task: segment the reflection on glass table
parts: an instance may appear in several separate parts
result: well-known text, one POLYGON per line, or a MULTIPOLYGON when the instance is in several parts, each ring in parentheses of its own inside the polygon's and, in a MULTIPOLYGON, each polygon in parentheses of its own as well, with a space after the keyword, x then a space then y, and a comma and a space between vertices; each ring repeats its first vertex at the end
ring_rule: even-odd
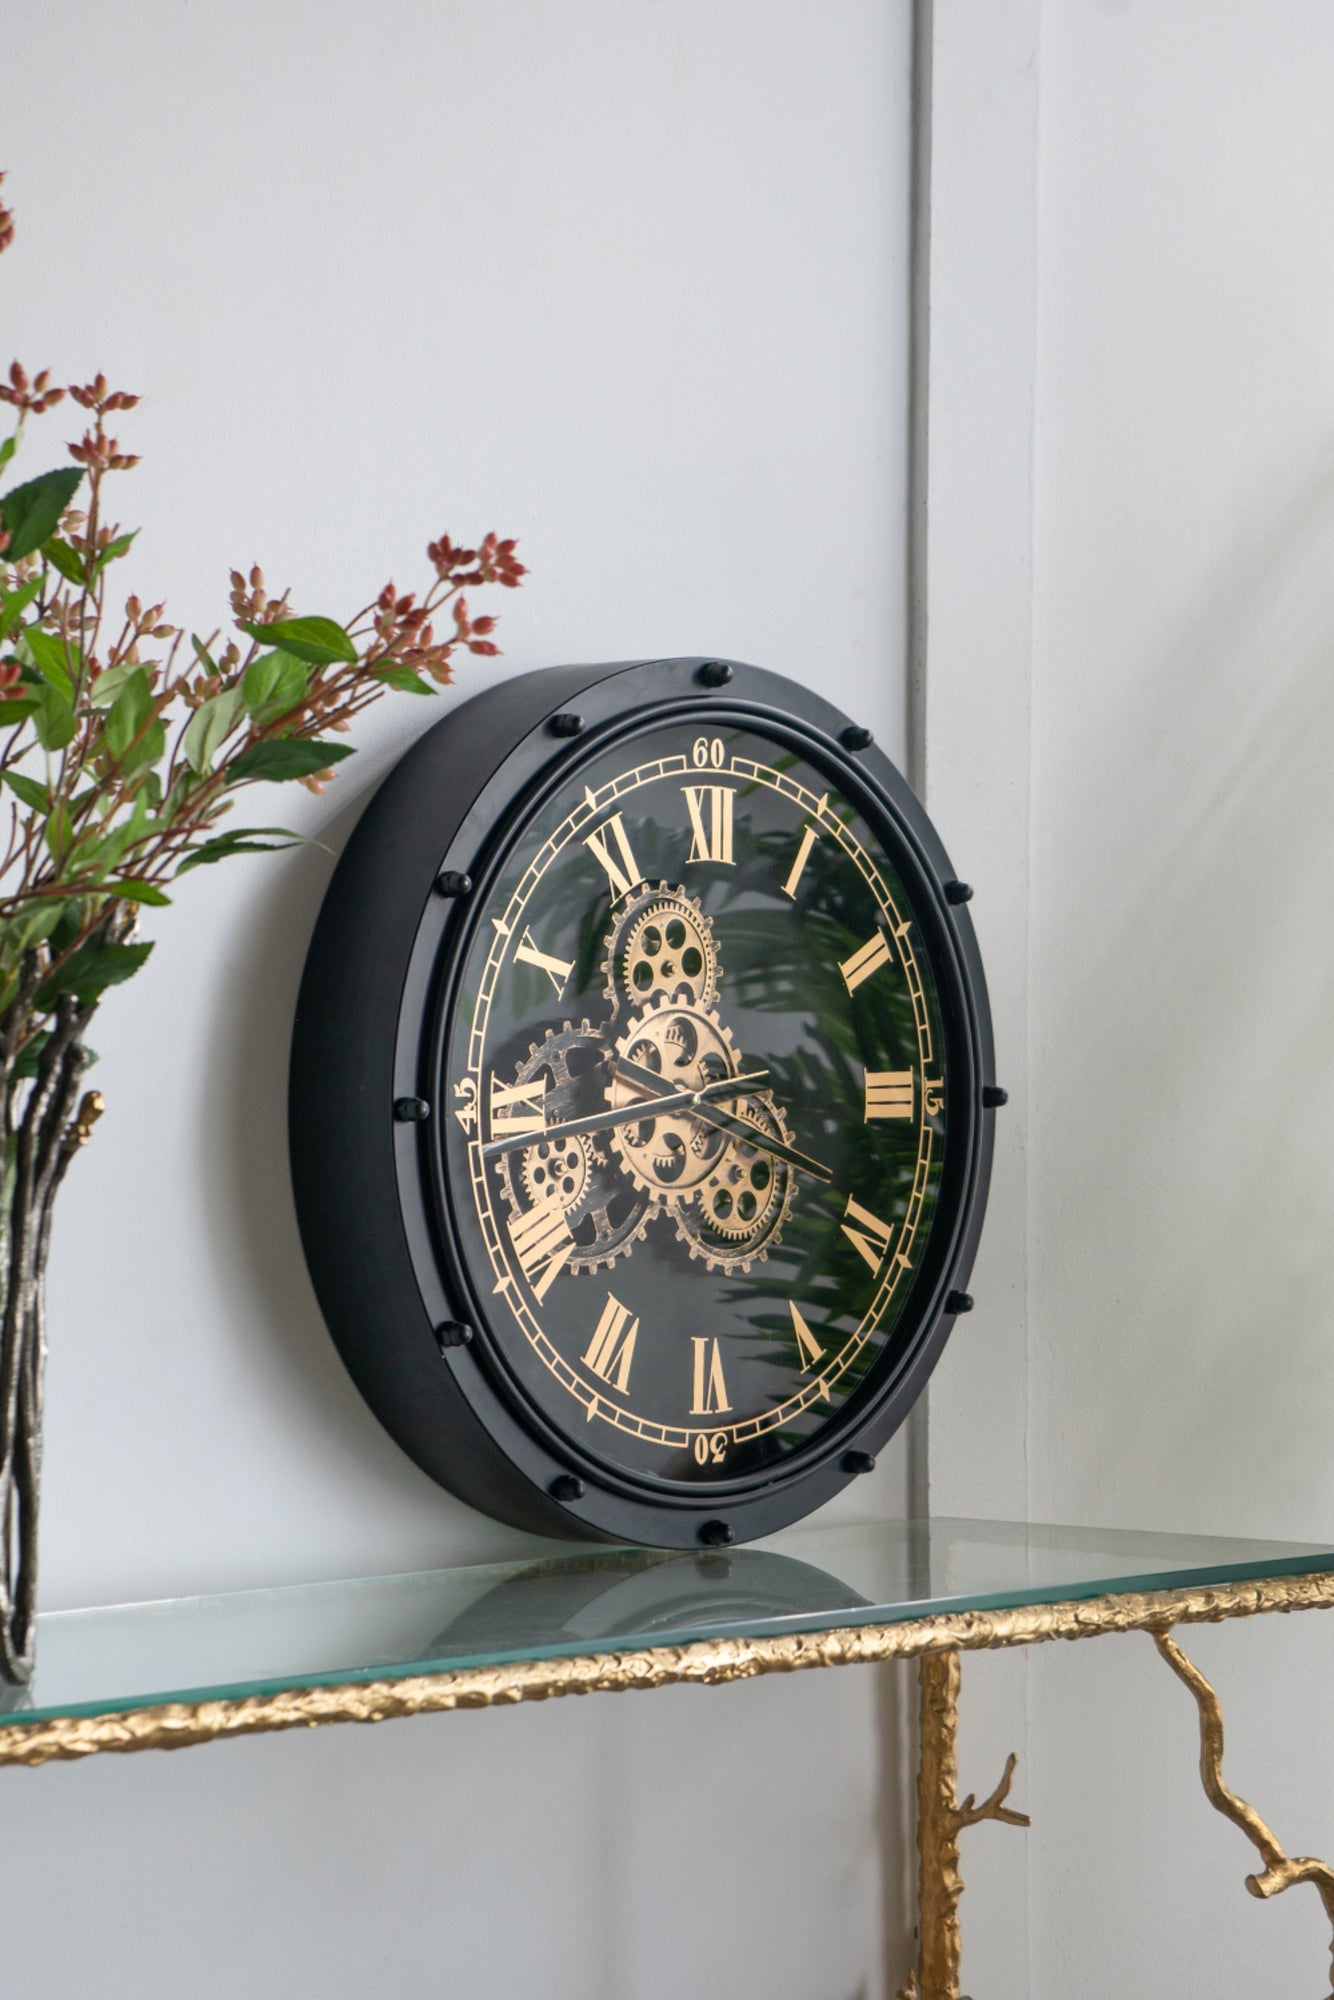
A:
POLYGON ((1069 1602, 1123 1592, 1172 1590, 1334 1570, 1334 1548, 1315 1545, 989 1522, 934 1520, 851 1528, 793 1530, 744 1549, 684 1555, 625 1549, 565 1551, 536 1560, 47 1614, 40 1621, 37 1676, 31 1688, 0 1697, 10 1723, 99 1715, 156 1705, 433 1674, 462 1668, 593 1655, 722 1639, 889 1625, 939 1614, 1069 1602))

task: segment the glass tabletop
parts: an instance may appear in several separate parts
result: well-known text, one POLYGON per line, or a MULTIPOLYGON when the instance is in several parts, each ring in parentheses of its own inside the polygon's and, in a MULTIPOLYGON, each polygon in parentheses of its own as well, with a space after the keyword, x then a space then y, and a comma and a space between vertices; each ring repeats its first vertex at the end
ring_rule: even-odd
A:
POLYGON ((745 1548, 695 1553, 557 1546, 543 1559, 51 1613, 39 1618, 37 1677, 29 1690, 0 1690, 0 1718, 13 1723, 119 1712, 168 1702, 240 1697, 294 1688, 414 1676, 467 1667, 611 1652, 730 1636, 750 1637, 904 1621, 940 1613, 1059 1602, 1101 1595, 1334 1571, 1331 1546, 934 1518, 861 1527, 794 1530, 745 1548))

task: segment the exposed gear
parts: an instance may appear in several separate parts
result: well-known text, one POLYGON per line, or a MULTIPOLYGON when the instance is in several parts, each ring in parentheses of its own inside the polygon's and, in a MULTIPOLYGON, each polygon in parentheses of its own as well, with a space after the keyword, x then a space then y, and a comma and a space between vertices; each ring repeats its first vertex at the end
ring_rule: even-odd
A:
POLYGON ((568 1213, 578 1205, 586 1191, 593 1166, 593 1148, 591 1140, 585 1135, 567 1136, 554 1142, 540 1141, 519 1155, 520 1175, 529 1205, 555 1196, 568 1213))
MULTIPOLYGON (((635 1185, 661 1205, 676 1203, 707 1181, 730 1144, 728 1136, 688 1107, 654 1115, 652 1101, 628 1078, 613 1076, 608 1101, 617 1109, 642 1101, 646 1113, 642 1121, 615 1126, 609 1134, 611 1146, 635 1185)), ((740 1059, 729 1032, 710 1011, 671 1004, 662 994, 629 1023, 615 1044, 616 1054, 659 1076, 666 1091, 695 1090, 740 1072, 740 1059)))
POLYGON ((696 1007, 709 1007, 717 995, 720 961, 710 922, 696 900, 683 888, 661 884, 632 897, 611 930, 603 965, 607 997, 619 1006, 641 1007, 657 997, 696 1007))
MULTIPOLYGON (((765 1258, 778 1241, 791 1204, 794 1177, 790 1167, 739 1136, 731 1138, 715 1169, 690 1200, 677 1206, 674 1218, 679 1236, 689 1246, 692 1257, 702 1258, 711 1269, 747 1270, 753 1260, 765 1258)), ((784 1118, 768 1093, 737 1107, 737 1115, 754 1127, 757 1135, 792 1143, 784 1118)))
MULTIPOLYGON (((567 1263, 575 1273, 607 1266, 630 1249, 645 1227, 651 1209, 647 1196, 627 1185, 615 1164, 588 1135, 570 1135, 552 1142, 536 1137, 533 1146, 500 1157, 501 1189, 513 1212, 521 1213, 554 1196, 560 1203, 576 1246, 567 1263)), ((585 1020, 576 1028, 566 1021, 561 1030, 550 1030, 541 1044, 530 1045, 529 1057, 515 1069, 515 1085, 534 1084, 545 1077, 547 1085, 541 1100, 547 1124, 554 1124, 590 1108, 593 1102, 581 1080, 600 1065, 606 1055, 603 1037, 585 1020)))

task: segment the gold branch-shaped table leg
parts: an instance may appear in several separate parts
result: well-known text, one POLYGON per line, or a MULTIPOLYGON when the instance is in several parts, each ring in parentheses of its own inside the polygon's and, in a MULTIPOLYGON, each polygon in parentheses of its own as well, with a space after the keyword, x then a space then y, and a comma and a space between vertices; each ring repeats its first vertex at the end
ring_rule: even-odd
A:
POLYGON ((987 1819, 1027 1828, 1029 1817, 1006 1806, 1017 1760, 1013 1752, 992 1795, 979 1805, 972 1794, 958 1801, 957 1728, 961 1672, 959 1651, 952 1649, 924 1653, 919 1661, 918 1873, 918 1963, 899 2000, 960 2000, 961 1941, 958 1908, 963 1886, 959 1871, 959 1832, 987 1819))
POLYGON ((1331 1929, 1331 1979, 1334 1983, 1334 1869, 1314 1858, 1289 1858, 1260 1814, 1227 1787, 1221 1773, 1224 1737, 1220 1703, 1213 1687, 1166 1631, 1153 1634, 1159 1652, 1194 1697, 1199 1711, 1201 1742, 1200 1769, 1204 1790, 1211 1804, 1238 1827, 1257 1848, 1265 1865, 1263 1873, 1246 1877, 1246 1887, 1254 1897, 1265 1899, 1301 1882, 1311 1882, 1319 1892, 1331 1929))

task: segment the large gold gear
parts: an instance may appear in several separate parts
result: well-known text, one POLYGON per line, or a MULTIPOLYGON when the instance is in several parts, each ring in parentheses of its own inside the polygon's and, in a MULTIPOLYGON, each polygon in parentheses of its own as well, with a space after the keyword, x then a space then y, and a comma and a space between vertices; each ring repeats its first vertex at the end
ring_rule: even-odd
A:
MULTIPOLYGON (((619 1256, 627 1254, 643 1232, 652 1209, 645 1195, 627 1186, 610 1158, 588 1135, 569 1135, 554 1142, 537 1138, 532 1146, 501 1157, 501 1190, 512 1211, 522 1213, 554 1195, 559 1200, 576 1243, 567 1265, 572 1272, 583 1272, 611 1266, 619 1256)), ((550 1124, 572 1112, 578 1076, 570 1058, 581 1049, 600 1059, 605 1049, 604 1039, 585 1019, 576 1027, 566 1021, 560 1030, 549 1030, 542 1043, 530 1045, 528 1058, 516 1066, 515 1084, 531 1083, 545 1072, 549 1083, 543 1100, 550 1124)))
POLYGON ((710 923, 698 902, 683 888, 663 884, 632 897, 611 930, 603 963, 607 997, 618 1006, 643 1007, 659 997, 693 1007, 710 1007, 717 995, 720 962, 710 923))
MULTIPOLYGON (((659 1205, 676 1205, 710 1178, 730 1144, 728 1137, 687 1108, 654 1115, 653 1102, 631 1082, 613 1076, 607 1100, 615 1110, 642 1102, 645 1114, 643 1121, 616 1126, 608 1133, 612 1148, 633 1183, 659 1205)), ((740 1059, 729 1032, 711 1011, 672 1004, 664 993, 632 1019, 615 1044, 615 1053, 660 1076, 665 1090, 694 1090, 740 1072, 740 1059)))
MULTIPOLYGON (((765 1258, 778 1241, 791 1204, 793 1185, 792 1168, 739 1137, 731 1139, 705 1184, 673 1211, 677 1230, 693 1258, 702 1258, 710 1269, 748 1270, 752 1260, 765 1258)), ((781 1111, 768 1093, 736 1107, 736 1114, 753 1126, 758 1134, 790 1144, 792 1140, 781 1111)))

